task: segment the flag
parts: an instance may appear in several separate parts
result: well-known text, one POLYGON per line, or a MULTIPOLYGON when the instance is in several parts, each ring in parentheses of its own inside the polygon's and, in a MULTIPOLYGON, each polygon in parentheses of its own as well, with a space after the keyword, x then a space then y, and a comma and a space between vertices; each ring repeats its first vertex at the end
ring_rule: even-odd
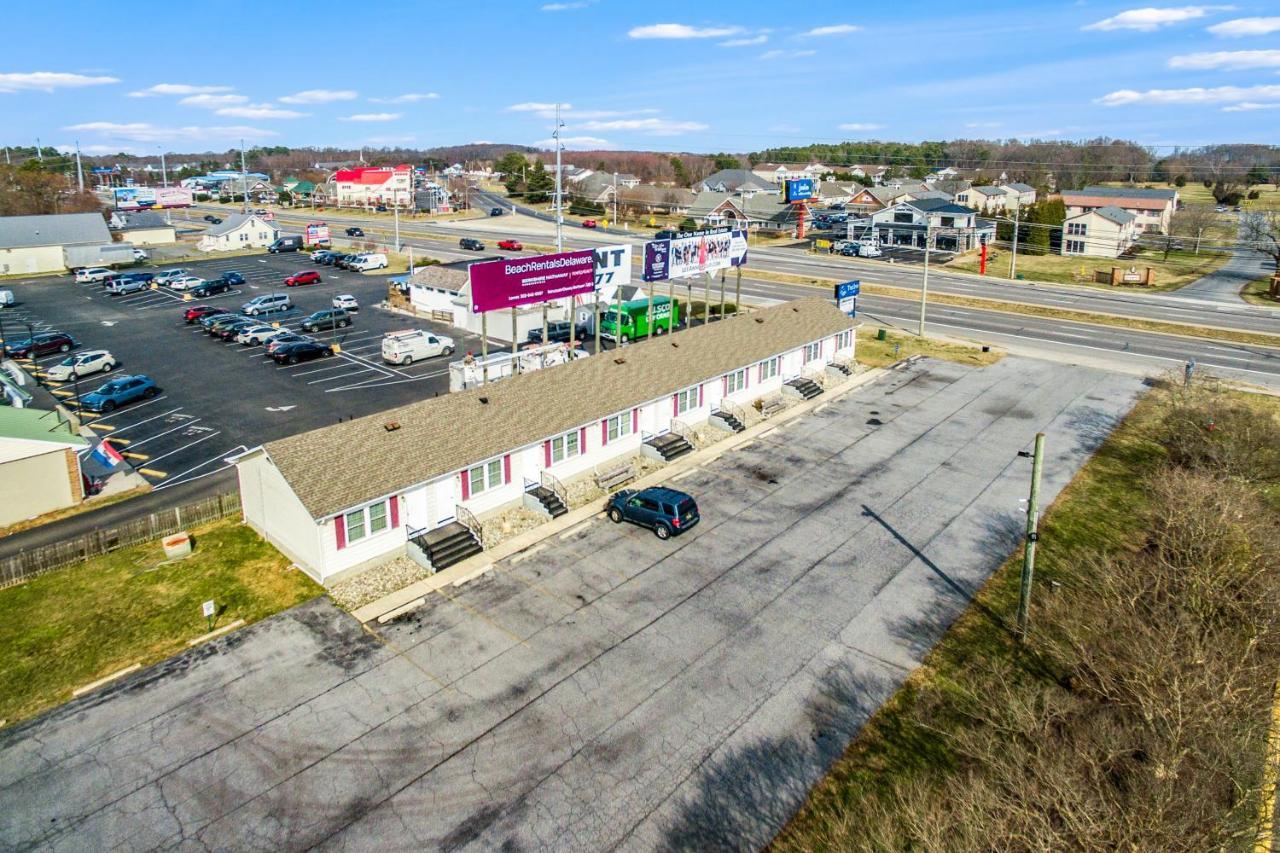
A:
POLYGON ((98 462, 109 468, 114 468, 120 465, 123 461, 123 455, 110 444, 108 440, 103 439, 93 451, 91 455, 98 462))

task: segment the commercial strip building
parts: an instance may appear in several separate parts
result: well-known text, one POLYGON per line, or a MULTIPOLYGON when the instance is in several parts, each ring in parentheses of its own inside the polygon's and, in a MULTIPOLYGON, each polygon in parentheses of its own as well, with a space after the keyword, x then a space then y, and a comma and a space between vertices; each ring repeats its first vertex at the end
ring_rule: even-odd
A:
POLYGON ((78 504, 85 497, 78 453, 89 445, 56 411, 0 405, 0 527, 78 504))
POLYGON ((128 243, 113 243, 106 221, 100 213, 76 213, 72 214, 37 215, 0 217, 0 274, 31 274, 62 271, 75 267, 133 263, 132 245, 128 243))
POLYGON ((406 553, 422 562, 427 558, 419 543, 446 526, 523 502, 528 490, 589 475, 658 446, 678 427, 706 423, 714 414, 780 392, 784 384, 824 371, 832 362, 853 360, 855 322, 824 299, 806 299, 735 317, 478 388, 428 400, 279 440, 249 451, 236 460, 245 520, 319 582, 328 583, 406 553))
POLYGON ((1061 193, 1068 218, 1103 207, 1116 207, 1136 216, 1136 229, 1140 232, 1152 232, 1169 233, 1172 216, 1178 206, 1178 192, 1174 189, 1148 189, 1115 187, 1089 186, 1077 191, 1069 190, 1061 193))
POLYGON ((930 248, 960 253, 978 248, 985 238, 989 243, 994 240, 996 229, 994 221, 979 218, 973 209, 937 197, 901 202, 860 219, 851 219, 848 224, 848 236, 850 240, 870 241, 882 246, 898 246, 922 249, 926 247, 926 234, 930 248))

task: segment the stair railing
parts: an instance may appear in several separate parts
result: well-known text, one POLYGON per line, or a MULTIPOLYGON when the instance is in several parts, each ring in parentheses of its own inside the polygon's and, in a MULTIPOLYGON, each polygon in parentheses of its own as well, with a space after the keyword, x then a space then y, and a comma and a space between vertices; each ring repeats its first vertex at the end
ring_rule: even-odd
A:
POLYGON ((555 476, 544 470, 540 475, 542 486, 553 491, 563 504, 568 507, 567 489, 561 481, 555 476))
POLYGON ((693 445, 695 432, 691 426, 676 418, 672 418, 670 422, 670 431, 683 438, 693 445))
POLYGON ((527 477, 523 477, 523 490, 526 494, 537 489, 541 484, 537 481, 532 480, 527 477))
POLYGON ((456 520, 470 531, 477 540, 482 542, 482 528, 476 516, 471 511, 459 503, 456 507, 456 520))
POLYGON ((746 413, 744 407, 726 398, 720 401, 720 409, 732 416, 745 426, 748 422, 746 413))

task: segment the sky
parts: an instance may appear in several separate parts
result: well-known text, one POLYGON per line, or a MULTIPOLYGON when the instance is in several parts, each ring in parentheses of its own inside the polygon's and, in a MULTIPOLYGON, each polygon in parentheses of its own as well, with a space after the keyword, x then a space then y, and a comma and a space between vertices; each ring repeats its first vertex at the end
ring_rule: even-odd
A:
POLYGON ((0 136, 6 144, 74 146, 88 153, 226 150, 239 145, 426 147, 484 141, 551 146, 554 104, 561 103, 565 148, 743 152, 775 146, 860 139, 920 140, 970 138, 1074 140, 1105 136, 1165 147, 1227 142, 1276 143, 1280 124, 1280 5, 1274 3, 1139 6, 1137 2, 912 2, 908 4, 785 4, 747 1, 661 4, 607 0, 493 0, 343 3, 146 3, 117 0, 105 16, 100 3, 69 0, 56 4, 16 3, 5 12, 10 35, 0 69, 0 136))

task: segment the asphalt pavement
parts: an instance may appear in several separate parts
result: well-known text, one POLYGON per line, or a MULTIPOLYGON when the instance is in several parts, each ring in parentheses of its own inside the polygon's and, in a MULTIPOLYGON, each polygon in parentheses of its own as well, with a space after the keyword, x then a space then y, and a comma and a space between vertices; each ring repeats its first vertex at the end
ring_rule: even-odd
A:
POLYGON ((1049 435, 1041 498, 1049 503, 1134 402, 1142 382, 1100 371, 1012 358, 981 370, 923 361, 784 425, 672 482, 698 498, 703 522, 668 543, 637 527, 590 521, 502 563, 480 579, 433 593, 424 606, 385 626, 361 627, 322 598, 138 673, 24 724, 0 731, 0 849, 210 848, 229 849, 758 849, 770 840, 872 712, 894 692, 1021 538, 1020 505, 1031 468, 1019 454, 1040 430, 1049 435))

